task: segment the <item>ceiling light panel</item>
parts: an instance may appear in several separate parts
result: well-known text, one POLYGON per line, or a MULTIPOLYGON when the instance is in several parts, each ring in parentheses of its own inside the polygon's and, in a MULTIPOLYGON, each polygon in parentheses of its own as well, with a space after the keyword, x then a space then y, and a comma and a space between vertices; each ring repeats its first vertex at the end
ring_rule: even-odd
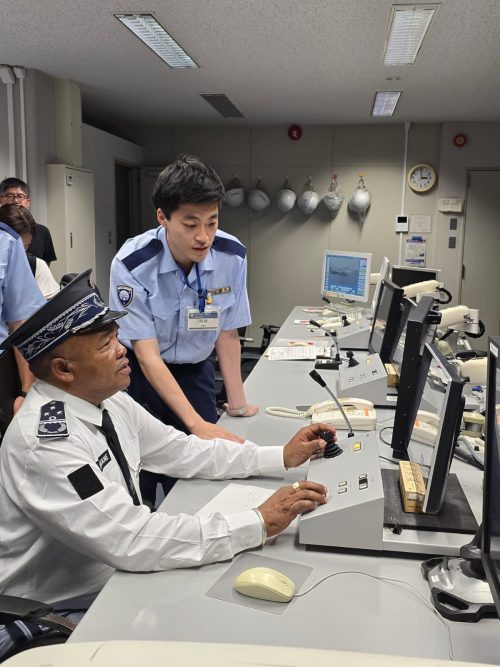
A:
POLYGON ((383 64, 391 66, 413 64, 429 27, 437 9, 437 5, 393 5, 390 28, 385 50, 383 64))
POLYGON ((371 115, 375 117, 389 117, 393 115, 402 91, 378 91, 376 93, 371 115))
POLYGON ((151 14, 115 14, 114 16, 171 67, 180 69, 199 68, 195 61, 191 58, 173 38, 156 20, 151 14))

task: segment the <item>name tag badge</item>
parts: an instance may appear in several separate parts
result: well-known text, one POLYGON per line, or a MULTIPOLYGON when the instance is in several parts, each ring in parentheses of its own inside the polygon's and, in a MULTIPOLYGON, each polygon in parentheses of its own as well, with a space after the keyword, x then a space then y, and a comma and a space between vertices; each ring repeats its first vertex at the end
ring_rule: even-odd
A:
POLYGON ((204 312, 200 313, 198 309, 194 308, 187 308, 187 318, 188 330, 208 330, 215 331, 219 329, 220 321, 220 308, 215 306, 209 306, 211 307, 206 307, 204 312))

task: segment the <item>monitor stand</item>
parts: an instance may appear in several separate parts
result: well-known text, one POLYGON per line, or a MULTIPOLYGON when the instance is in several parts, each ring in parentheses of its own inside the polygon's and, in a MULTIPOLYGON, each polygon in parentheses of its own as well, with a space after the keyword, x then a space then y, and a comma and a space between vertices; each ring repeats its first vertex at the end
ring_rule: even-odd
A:
POLYGON ((481 560, 480 547, 482 526, 480 526, 471 542, 463 546, 460 550, 460 558, 441 557, 428 559, 421 564, 421 571, 424 578, 429 583, 433 605, 443 617, 453 621, 470 622, 476 622, 483 618, 494 618, 498 616, 481 560))
POLYGON ((381 469, 384 492, 384 526, 397 527, 403 530, 436 531, 442 533, 452 533, 473 534, 477 531, 478 525, 457 477, 453 472, 449 474, 443 503, 440 511, 436 514, 417 513, 405 512, 402 503, 399 482, 399 470, 385 468, 381 469))

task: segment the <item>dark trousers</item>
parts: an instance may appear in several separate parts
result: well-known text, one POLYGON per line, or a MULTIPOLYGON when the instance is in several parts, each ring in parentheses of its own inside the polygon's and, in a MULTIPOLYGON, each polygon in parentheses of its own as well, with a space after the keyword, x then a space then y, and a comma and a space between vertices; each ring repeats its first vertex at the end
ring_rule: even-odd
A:
MULTIPOLYGON (((215 390, 215 371, 214 364, 208 359, 195 364, 165 364, 172 374, 196 412, 207 422, 216 423, 218 419, 215 390)), ((133 351, 128 350, 127 354, 131 369, 131 380, 128 392, 130 396, 161 421, 185 433, 189 433, 182 421, 171 411, 147 380, 133 351)), ((155 502, 157 485, 160 481, 166 496, 175 483, 176 479, 142 469, 140 476, 140 484, 141 494, 146 504, 153 507, 155 502)))

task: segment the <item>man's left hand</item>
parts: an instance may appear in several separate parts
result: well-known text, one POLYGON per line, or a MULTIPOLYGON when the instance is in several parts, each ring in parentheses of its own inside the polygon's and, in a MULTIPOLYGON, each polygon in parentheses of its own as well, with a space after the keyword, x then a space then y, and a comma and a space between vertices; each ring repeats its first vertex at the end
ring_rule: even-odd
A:
POLYGON ((322 454, 327 443, 320 437, 320 433, 324 431, 329 431, 335 436, 336 432, 334 428, 325 424, 319 423, 310 426, 304 427, 298 431, 284 447, 283 457, 285 468, 291 468, 296 467, 301 465, 308 460, 315 454, 322 454))

